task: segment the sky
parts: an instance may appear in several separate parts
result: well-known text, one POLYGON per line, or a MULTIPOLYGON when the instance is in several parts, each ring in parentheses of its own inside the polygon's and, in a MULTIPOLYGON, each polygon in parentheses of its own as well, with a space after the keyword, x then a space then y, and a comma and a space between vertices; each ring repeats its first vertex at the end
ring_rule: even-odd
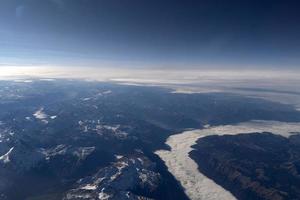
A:
POLYGON ((201 69, 214 68, 218 69, 237 68, 243 69, 254 68, 262 69, 275 68, 283 69, 288 68, 299 68, 300 60, 300 2, 287 0, 218 0, 85 0, 0 0, 0 66, 74 66, 97 67, 170 68, 189 69, 201 69))

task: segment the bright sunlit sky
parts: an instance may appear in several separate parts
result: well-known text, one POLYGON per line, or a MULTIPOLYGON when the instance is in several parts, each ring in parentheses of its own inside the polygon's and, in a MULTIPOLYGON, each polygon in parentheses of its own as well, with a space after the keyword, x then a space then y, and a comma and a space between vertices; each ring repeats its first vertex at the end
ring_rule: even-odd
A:
POLYGON ((213 0, 55 0, 0 0, 0 65, 5 67, 14 66, 65 66, 144 68, 170 68, 183 69, 194 68, 198 69, 209 68, 225 69, 229 68, 250 69, 255 68, 260 69, 277 68, 281 69, 292 68, 298 68, 300 61, 300 5, 299 1, 279 0, 218 1, 213 0))

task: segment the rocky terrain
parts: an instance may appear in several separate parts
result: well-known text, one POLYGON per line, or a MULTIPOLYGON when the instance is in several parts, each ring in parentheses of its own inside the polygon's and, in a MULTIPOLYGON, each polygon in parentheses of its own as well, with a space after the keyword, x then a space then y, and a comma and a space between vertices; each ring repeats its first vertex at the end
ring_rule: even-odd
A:
POLYGON ((169 149, 165 142, 168 137, 189 128, 200 128, 207 124, 215 125, 237 123, 254 119, 294 122, 300 121, 300 114, 293 106, 270 102, 265 100, 245 97, 238 95, 217 93, 197 94, 178 94, 164 88, 156 87, 129 86, 106 83, 57 79, 45 80, 34 79, 29 81, 0 81, 0 200, 59 200, 63 198, 83 198, 87 196, 104 199, 111 198, 131 198, 176 199, 188 199, 183 189, 179 183, 169 171, 164 163, 154 152, 160 149, 169 149), (118 160, 115 155, 125 156, 118 160), (140 153, 135 152, 138 148, 140 153))
POLYGON ((161 177, 159 173, 157 173, 155 167, 155 163, 151 162, 150 160, 140 153, 136 153, 136 154, 128 157, 124 156, 116 156, 116 161, 111 164, 111 165, 101 169, 96 173, 91 176, 80 179, 74 186, 74 189, 69 190, 65 196, 63 200, 98 199, 121 199, 150 199, 153 194, 158 187, 159 186, 161 177))
POLYGON ((190 153, 191 158, 196 161, 201 172, 228 190, 239 199, 252 200, 283 200, 300 199, 300 136, 294 135, 287 138, 269 133, 253 133, 251 134, 242 134, 233 136, 229 135, 221 136, 209 136, 199 139, 196 145, 193 146, 194 150, 190 153))

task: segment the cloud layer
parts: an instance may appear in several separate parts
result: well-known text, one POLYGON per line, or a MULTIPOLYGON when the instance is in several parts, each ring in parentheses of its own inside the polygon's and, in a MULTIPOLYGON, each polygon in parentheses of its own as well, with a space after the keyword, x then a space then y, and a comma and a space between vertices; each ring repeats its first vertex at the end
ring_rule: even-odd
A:
POLYGON ((185 190, 186 194, 189 196, 191 200, 217 200, 221 199, 226 200, 232 200, 236 198, 233 195, 199 172, 197 164, 189 157, 189 154, 192 150, 191 146, 194 145, 199 138, 211 135, 223 135, 228 134, 233 135, 246 133, 263 132, 269 132, 287 137, 289 137, 291 134, 300 133, 300 123, 291 123, 272 121, 252 121, 243 123, 235 125, 230 125, 211 127, 205 129, 199 130, 188 131, 178 134, 170 136, 167 141, 166 144, 171 147, 171 151, 161 150, 154 152, 163 160, 164 160, 169 170, 181 184, 185 190))
POLYGON ((238 70, 234 69, 228 70, 205 70, 153 69, 145 69, 119 68, 110 66, 98 68, 92 67, 65 67, 59 66, 55 67, 43 66, 39 67, 27 66, 0 66, 0 80, 6 79, 15 80, 25 80, 37 78, 48 79, 62 78, 71 79, 76 79, 94 81, 105 81, 129 85, 141 85, 160 86, 173 89, 175 93, 184 93, 189 94, 198 93, 221 92, 237 93, 245 96, 263 98, 272 101, 294 105, 298 109, 300 109, 300 88, 297 86, 300 85, 300 70, 238 70))

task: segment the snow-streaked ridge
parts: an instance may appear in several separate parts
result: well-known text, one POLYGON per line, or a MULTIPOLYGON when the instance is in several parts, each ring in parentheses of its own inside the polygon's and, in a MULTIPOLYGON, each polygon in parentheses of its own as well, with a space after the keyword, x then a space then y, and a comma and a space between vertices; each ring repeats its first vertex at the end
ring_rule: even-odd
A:
POLYGON ((1 161, 5 164, 10 162, 10 157, 9 157, 11 152, 13 151, 14 147, 11 147, 13 148, 9 148, 11 149, 5 154, 1 156, 0 157, 0 161, 1 161))
POLYGON ((169 170, 181 184, 185 190, 186 194, 190 197, 191 200, 217 200, 221 199, 226 200, 231 200, 236 199, 232 194, 199 172, 196 162, 189 157, 189 153, 193 150, 190 146, 194 145, 199 138, 211 135, 233 135, 245 133, 264 132, 269 132, 287 137, 293 134, 300 133, 300 123, 292 123, 273 121, 267 121, 257 120, 255 121, 246 122, 235 125, 228 125, 211 127, 207 126, 207 128, 199 130, 186 131, 182 133, 170 136, 166 143, 171 147, 171 151, 161 150, 154 152, 161 157, 160 158, 164 160, 169 170))

